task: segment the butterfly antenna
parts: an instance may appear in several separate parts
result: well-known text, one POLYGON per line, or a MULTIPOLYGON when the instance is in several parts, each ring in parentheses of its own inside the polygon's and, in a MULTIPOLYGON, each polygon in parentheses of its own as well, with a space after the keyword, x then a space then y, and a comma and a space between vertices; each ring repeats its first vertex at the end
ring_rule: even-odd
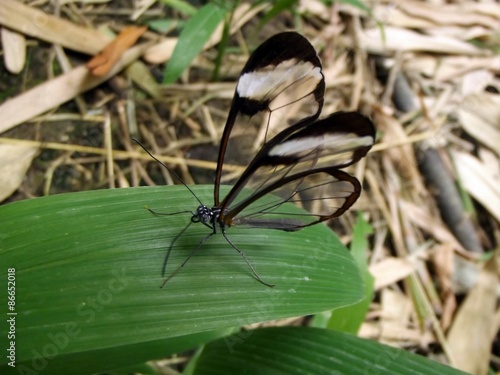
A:
POLYGON ((138 140, 132 137, 132 140, 138 144, 149 156, 161 165, 166 169, 179 181, 184 185, 200 204, 204 204, 201 201, 185 182, 181 179, 179 175, 176 173, 164 163, 161 161, 156 157, 138 140))

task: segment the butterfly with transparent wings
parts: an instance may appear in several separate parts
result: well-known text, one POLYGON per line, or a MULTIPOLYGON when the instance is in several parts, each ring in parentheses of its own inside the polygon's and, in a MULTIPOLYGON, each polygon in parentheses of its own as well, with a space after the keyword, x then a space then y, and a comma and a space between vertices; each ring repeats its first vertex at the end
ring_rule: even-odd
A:
POLYGON ((245 260, 257 280, 268 287, 274 286, 263 281, 245 255, 226 235, 227 228, 236 225, 287 231, 295 231, 339 216, 352 206, 360 195, 361 186, 358 180, 341 169, 356 162, 366 155, 375 141, 375 127, 367 117, 355 112, 336 112, 318 121, 323 106, 325 86, 321 63, 313 47, 306 38, 295 32, 284 32, 271 37, 257 48, 250 56, 240 75, 222 137, 218 156, 214 187, 214 203, 212 207, 203 204, 182 180, 164 164, 150 154, 184 184, 198 201, 199 205, 195 212, 189 211, 192 215, 190 223, 174 238, 166 254, 162 270, 164 276, 169 256, 175 242, 191 224, 200 222, 212 230, 199 243, 186 260, 164 280, 162 287, 180 270, 209 237, 220 232, 226 240, 245 260), (220 200, 220 186, 223 179, 224 165, 237 150, 241 150, 237 137, 229 137, 233 133, 244 134, 253 128, 249 121, 260 125, 255 137, 263 144, 225 197, 220 200), (283 209, 290 201, 307 208, 308 212, 301 214, 283 209), (267 198, 263 204, 261 197, 273 195, 271 204, 267 198))

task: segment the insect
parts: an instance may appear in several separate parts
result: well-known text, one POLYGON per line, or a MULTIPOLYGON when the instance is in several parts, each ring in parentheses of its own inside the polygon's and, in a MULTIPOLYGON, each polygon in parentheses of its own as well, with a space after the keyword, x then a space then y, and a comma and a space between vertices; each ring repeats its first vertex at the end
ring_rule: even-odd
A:
POLYGON ((319 120, 324 100, 325 82, 320 61, 313 47, 306 38, 295 32, 285 32, 273 36, 258 47, 250 56, 240 75, 222 136, 218 155, 214 186, 214 204, 210 207, 204 204, 195 196, 200 204, 192 213, 191 221, 172 241, 165 257, 162 272, 163 277, 173 245, 192 223, 201 223, 210 229, 210 233, 202 239, 186 260, 164 280, 162 287, 180 270, 209 237, 220 232, 228 243, 241 255, 258 281, 269 287, 273 286, 262 279, 242 251, 228 238, 226 231, 230 226, 238 225, 287 231, 295 231, 339 216, 352 206, 360 195, 361 185, 356 178, 341 170, 365 156, 374 143, 375 131, 373 124, 367 117, 355 112, 337 112, 319 120), (250 122, 260 124, 256 137, 262 139, 262 145, 225 197, 220 198, 220 186, 224 176, 224 166, 239 147, 238 141, 229 136, 234 132, 244 134, 253 128, 250 122), (308 213, 299 214, 286 211, 286 202, 293 202, 308 208, 308 213), (261 198, 270 194, 273 198, 264 204, 261 198))

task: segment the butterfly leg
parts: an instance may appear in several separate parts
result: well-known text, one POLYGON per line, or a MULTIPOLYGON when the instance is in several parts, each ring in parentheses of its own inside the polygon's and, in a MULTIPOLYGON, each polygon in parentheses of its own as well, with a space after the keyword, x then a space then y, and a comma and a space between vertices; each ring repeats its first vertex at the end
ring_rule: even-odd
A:
MULTIPOLYGON (((196 248, 192 250, 192 251, 182 264, 175 269, 165 280, 162 284, 161 287, 162 289, 166 283, 171 279, 182 269, 192 256, 194 256, 198 251, 206 240, 216 233, 215 230, 214 231, 205 237, 201 240, 196 248)), ((177 235, 174 241, 185 231, 190 224, 178 235, 177 235)))
MULTIPOLYGON (((170 244, 166 254, 164 260, 162 268, 162 272, 161 274, 163 278, 165 275, 166 268, 171 251, 175 243, 190 226, 193 222, 189 222, 188 225, 183 228, 181 232, 177 234, 170 244)), ((162 286, 162 288, 165 283, 167 282, 165 281, 162 286)))
POLYGON ((270 284, 263 281, 257 273, 255 269, 241 250, 227 237, 225 231, 223 230, 222 229, 222 233, 227 242, 241 255, 253 273, 255 278, 261 283, 266 286, 271 288, 275 286, 274 284, 270 284))

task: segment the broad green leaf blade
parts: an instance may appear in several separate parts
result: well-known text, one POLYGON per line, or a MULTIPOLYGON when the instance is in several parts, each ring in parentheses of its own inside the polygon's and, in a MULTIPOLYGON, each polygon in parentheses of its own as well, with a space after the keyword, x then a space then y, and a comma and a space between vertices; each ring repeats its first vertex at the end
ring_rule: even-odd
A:
POLYGON ((466 374, 457 370, 408 352, 340 332, 307 327, 275 327, 243 332, 213 342, 207 345, 198 359, 194 374, 212 375, 219 374, 239 374, 243 368, 247 374, 271 375, 282 374, 292 375, 313 374, 317 375, 328 374, 364 375, 368 374, 401 375, 448 375, 466 374))
POLYGON ((210 2, 198 10, 194 16, 187 21, 180 35, 171 57, 168 63, 163 82, 167 84, 171 83, 177 80, 185 69, 189 66, 192 61, 202 50, 205 44, 211 36, 217 26, 224 18, 227 11, 210 2))
MULTIPOLYGON (((136 365, 150 360, 163 358, 201 345, 234 332, 232 329, 217 330, 199 333, 167 339, 144 341, 133 344, 123 345, 117 345, 105 348, 67 353, 64 349, 86 332, 82 330, 77 326, 75 331, 63 329, 59 330, 53 330, 46 335, 47 340, 43 346, 32 347, 32 358, 25 360, 17 359, 15 368, 4 365, 0 366, 1 375, 18 374, 31 374, 36 373, 56 375, 75 374, 83 374, 82 375, 105 372, 126 366, 136 365)), ((18 346, 23 345, 20 340, 26 340, 26 337, 20 336, 17 339, 18 346)), ((131 329, 124 326, 123 330, 131 329)), ((114 334, 111 328, 109 333, 114 334)))
MULTIPOLYGON (((57 359, 66 358, 77 364, 78 359, 107 361, 101 356, 106 351, 166 339, 275 319, 310 314, 354 303, 362 297, 361 282, 356 266, 350 254, 326 225, 319 225, 297 232, 229 228, 226 233, 244 253, 265 281, 277 285, 273 288, 265 287, 254 279, 245 261, 219 234, 207 240, 181 271, 161 289, 161 267, 168 246, 190 221, 190 214, 159 216, 151 214, 144 206, 165 213, 196 209, 198 203, 183 186, 116 189, 57 195, 18 202, 0 207, 0 287, 6 290, 8 268, 15 268, 16 286, 16 361, 30 363, 35 356, 50 359, 55 337, 68 337, 57 348, 57 359)), ((167 274, 181 264, 209 232, 206 226, 193 224, 176 243, 168 263, 167 274)), ((213 186, 193 186, 201 201, 210 202, 213 186)), ((3 321, 1 341, 5 348, 7 324, 3 321)), ((1 293, 0 300, 1 306, 7 306, 7 293, 1 293)), ((114 363, 113 369, 127 365, 114 363)), ((0 363, 6 364, 4 356, 0 363)))

